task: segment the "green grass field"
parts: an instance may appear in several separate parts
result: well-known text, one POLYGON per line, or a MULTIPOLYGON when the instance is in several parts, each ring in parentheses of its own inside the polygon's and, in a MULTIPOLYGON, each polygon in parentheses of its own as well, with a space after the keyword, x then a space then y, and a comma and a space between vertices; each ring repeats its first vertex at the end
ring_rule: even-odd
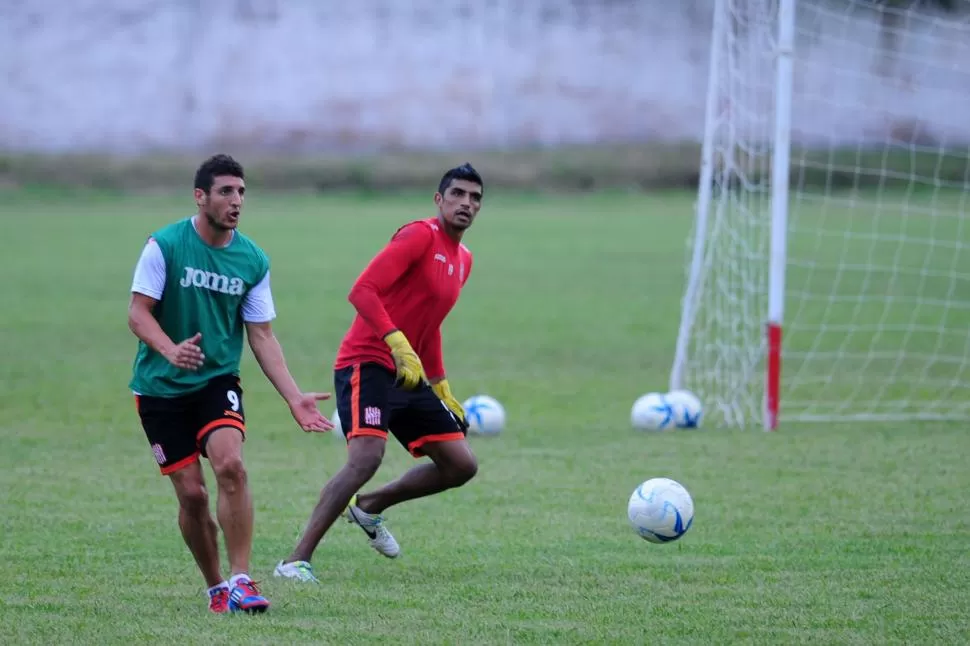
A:
MULTIPOLYGON (((969 643, 970 514, 967 428, 957 424, 786 425, 780 433, 720 430, 643 435, 628 428, 629 408, 636 395, 666 387, 678 324, 684 252, 693 196, 687 193, 504 196, 495 191, 467 240, 477 258, 462 300, 444 327, 446 366, 458 397, 485 392, 503 401, 510 426, 500 438, 472 438, 481 464, 479 476, 461 490, 391 509, 387 521, 404 548, 401 559, 388 562, 369 549, 358 531, 340 522, 317 552, 314 563, 324 585, 304 588, 272 578, 272 566, 290 551, 325 480, 341 465, 346 451, 338 437, 302 434, 247 352, 243 368, 249 436, 245 451, 258 514, 252 572, 274 604, 265 617, 210 616, 200 577, 178 532, 172 486, 158 474, 127 389, 135 342, 125 323, 131 271, 147 232, 192 210, 191 195, 122 197, 8 192, 0 195, 0 253, 6 273, 0 315, 0 603, 2 644, 232 643, 237 644, 809 644, 969 643), (681 542, 659 546, 638 539, 625 520, 626 499, 639 482, 661 474, 682 481, 695 497, 696 522, 681 542)), ((403 220, 429 215, 430 197, 284 197, 252 191, 242 227, 272 255, 279 335, 296 378, 307 389, 332 389, 330 364, 353 311, 344 297, 358 271, 403 220)), ((374 485, 389 480, 415 462, 394 444, 374 485)))

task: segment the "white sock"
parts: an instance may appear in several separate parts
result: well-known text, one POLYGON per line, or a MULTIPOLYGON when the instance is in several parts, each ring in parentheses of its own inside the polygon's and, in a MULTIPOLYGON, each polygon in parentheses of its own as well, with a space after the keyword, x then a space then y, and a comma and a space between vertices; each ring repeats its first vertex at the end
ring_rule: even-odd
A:
POLYGON ((229 582, 230 587, 234 587, 239 583, 243 581, 249 581, 251 580, 248 574, 244 573, 234 574, 230 579, 229 582))
POLYGON ((220 589, 229 589, 230 585, 228 582, 224 581, 212 587, 207 590, 207 595, 210 596, 215 592, 220 589))

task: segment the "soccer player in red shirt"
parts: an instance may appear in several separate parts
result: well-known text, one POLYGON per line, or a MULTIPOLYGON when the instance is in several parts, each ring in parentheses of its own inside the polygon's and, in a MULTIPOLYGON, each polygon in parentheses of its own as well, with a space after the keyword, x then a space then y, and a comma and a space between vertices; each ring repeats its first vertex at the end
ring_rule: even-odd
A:
POLYGON ((433 198, 439 212, 435 218, 413 221, 400 228, 358 277, 347 298, 358 312, 340 346, 334 366, 338 414, 347 439, 348 453, 345 466, 325 485, 301 539, 290 555, 275 567, 275 576, 316 583, 309 560, 326 532, 342 513, 367 534, 371 547, 391 559, 401 552, 398 543, 383 524, 382 512, 393 505, 464 485, 477 473, 477 461, 467 441, 464 409, 451 393, 442 358, 440 325, 454 306, 472 268, 472 253, 460 242, 481 208, 484 184, 478 172, 468 164, 446 171, 433 198), (383 459, 388 431, 415 457, 428 456, 432 462, 413 467, 398 479, 372 492, 357 493, 375 474, 383 459))

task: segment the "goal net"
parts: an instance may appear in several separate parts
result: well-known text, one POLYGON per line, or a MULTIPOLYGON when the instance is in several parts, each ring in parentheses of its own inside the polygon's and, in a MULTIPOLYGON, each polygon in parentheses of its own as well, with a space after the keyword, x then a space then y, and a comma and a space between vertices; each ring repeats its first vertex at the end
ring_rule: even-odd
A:
POLYGON ((671 386, 690 388, 704 400, 712 425, 774 428, 776 422, 965 419, 970 415, 970 228, 967 224, 970 178, 970 23, 959 2, 949 10, 926 2, 839 0, 716 0, 701 178, 671 386))

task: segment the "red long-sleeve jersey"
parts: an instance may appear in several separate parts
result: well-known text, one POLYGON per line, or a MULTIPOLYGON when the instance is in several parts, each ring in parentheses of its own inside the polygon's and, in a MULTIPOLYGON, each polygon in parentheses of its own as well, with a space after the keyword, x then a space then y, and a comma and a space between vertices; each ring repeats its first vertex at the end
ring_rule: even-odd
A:
POLYGON ((395 366, 388 347, 382 338, 397 328, 407 337, 421 360, 427 377, 432 381, 445 375, 441 344, 440 326, 457 301, 460 291, 471 273, 472 255, 468 248, 449 237, 439 225, 436 218, 409 222, 399 229, 384 248, 374 257, 355 282, 347 298, 358 312, 339 347, 334 365, 336 369, 363 362, 378 362, 393 371, 395 366))

